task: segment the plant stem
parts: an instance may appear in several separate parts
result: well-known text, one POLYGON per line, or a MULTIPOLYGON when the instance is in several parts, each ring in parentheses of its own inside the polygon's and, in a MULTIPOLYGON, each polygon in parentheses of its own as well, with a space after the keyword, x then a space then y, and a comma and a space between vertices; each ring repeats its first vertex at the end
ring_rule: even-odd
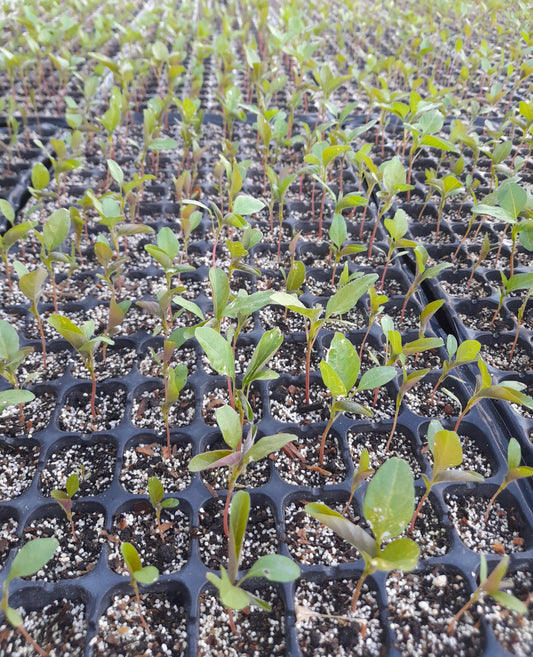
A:
POLYGON ((448 625, 447 630, 448 635, 453 633, 455 624, 459 619, 472 605, 477 599, 477 595, 473 595, 457 613, 453 618, 448 625))
POLYGON ((147 633, 152 634, 146 622, 142 612, 140 596, 138 587, 136 582, 132 578, 132 585, 134 589, 135 593, 138 610, 141 623, 143 627, 147 633))
POLYGON ((422 507, 428 496, 430 491, 430 487, 428 487, 422 497, 414 513, 407 533, 411 535, 414 529, 414 526, 422 507))
POLYGON ((20 632, 24 638, 33 648, 41 657, 49 657, 49 653, 42 649, 35 641, 27 631, 21 623, 15 628, 20 632))
POLYGON ((496 498, 503 489, 503 488, 504 487, 500 486, 495 493, 491 498, 489 501, 484 518, 484 522, 485 524, 488 520, 489 515, 492 507, 496 498))
POLYGON ((230 629, 234 635, 238 635, 235 625, 233 615, 233 613, 231 609, 227 607, 226 609, 227 609, 229 620, 230 629))
POLYGON ((320 467, 323 463, 325 444, 328 434, 337 416, 336 412, 332 412, 329 420, 322 435, 321 440, 319 454, 318 464, 320 467))
POLYGON ((352 599, 351 608, 351 613, 355 612, 356 607, 362 588, 364 582, 369 573, 366 568, 361 575, 353 595, 352 599))
POLYGON ((388 440, 386 444, 386 450, 388 453, 390 445, 390 444, 396 428, 401 402, 401 399, 400 402, 396 404, 395 414, 393 424, 388 440))

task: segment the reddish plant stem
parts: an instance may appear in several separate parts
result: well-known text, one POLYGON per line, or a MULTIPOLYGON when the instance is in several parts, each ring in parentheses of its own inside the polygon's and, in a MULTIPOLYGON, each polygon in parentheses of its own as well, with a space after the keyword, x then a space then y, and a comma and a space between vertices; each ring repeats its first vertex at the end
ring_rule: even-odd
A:
POLYGON ((49 657, 49 653, 44 650, 37 644, 33 638, 27 631, 21 623, 16 628, 21 634, 24 638, 41 657, 49 657))

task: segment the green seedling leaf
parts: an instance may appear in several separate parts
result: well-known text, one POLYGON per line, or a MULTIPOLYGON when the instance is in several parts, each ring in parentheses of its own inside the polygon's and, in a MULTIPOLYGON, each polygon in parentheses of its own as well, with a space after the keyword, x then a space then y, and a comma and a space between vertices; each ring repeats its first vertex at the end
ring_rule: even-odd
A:
MULTIPOLYGON (((350 282, 339 290, 328 300, 325 316, 328 318, 335 314, 340 315, 344 314, 354 307, 358 300, 365 294, 378 278, 378 274, 367 274, 350 282)), ((281 293, 275 293, 273 297, 281 293)))
MULTIPOLYGON (((335 390, 329 386, 325 378, 324 382, 335 397, 340 397, 345 396, 354 386, 360 371, 360 360, 356 350, 348 339, 342 334, 337 332, 334 336, 327 354, 326 362, 327 366, 326 371, 331 379, 331 374, 328 370, 333 370, 336 377, 340 380, 342 387, 337 386, 335 390)), ((324 373, 321 365, 321 371, 324 379, 324 373)), ((335 381, 331 380, 331 384, 335 381)))
POLYGON ((379 544, 366 532, 359 526, 346 519, 339 513, 331 509, 327 505, 320 503, 310 503, 305 506, 305 511, 310 515, 332 530, 339 536, 352 545, 362 553, 374 558, 377 554, 379 544))
MULTIPOLYGON (((48 169, 40 161, 34 164, 32 170, 31 179, 33 188, 37 191, 41 191, 46 188, 50 181, 50 175, 48 169)), ((0 210, 2 207, 0 204, 0 210)), ((13 219, 14 221, 14 214, 13 219)))
POLYGON ((42 287, 48 276, 46 269, 40 268, 24 274, 19 278, 19 285, 20 289, 25 296, 35 304, 41 293, 42 287))
POLYGON ((239 415, 230 405, 225 405, 215 410, 216 421, 221 431, 226 444, 235 451, 242 437, 242 429, 239 415))
POLYGON ((159 576, 159 572, 157 568, 153 566, 146 566, 138 570, 133 574, 135 580, 141 584, 145 584, 147 585, 151 584, 157 580, 159 576))
POLYGON ((393 538, 401 534, 412 517, 414 510, 414 483, 413 476, 408 464, 403 460, 393 456, 380 467, 370 482, 365 496, 363 508, 365 518, 369 523, 379 545, 385 538, 393 538))
POLYGON ((218 332, 211 328, 204 326, 196 329, 195 334, 198 341, 204 350, 212 367, 216 370, 218 374, 228 376, 233 380, 235 377, 235 365, 233 352, 230 343, 221 336, 218 332))
POLYGON ((18 333, 8 321, 4 320, 0 320, 0 360, 7 361, 11 360, 19 350, 19 340, 18 333))
POLYGON ((70 213, 65 209, 62 208, 55 211, 49 218, 43 229, 43 239, 44 245, 47 251, 50 252, 59 247, 64 241, 68 235, 70 227, 70 213))
POLYGON ((234 213, 240 215, 250 215, 258 212, 264 208, 265 206, 263 202, 250 196, 240 195, 235 200, 233 208, 234 213))
POLYGON ((393 541, 385 547, 373 561, 371 564, 379 570, 386 571, 396 569, 405 571, 409 571, 415 568, 417 564, 420 552, 419 546, 410 538, 400 538, 393 541))
POLYGON ((4 199, 0 199, 0 211, 5 217, 10 224, 13 224, 15 220, 15 214, 14 210, 11 205, 8 201, 4 199))
POLYGON ((232 609, 239 610, 249 606, 251 601, 250 594, 237 586, 232 584, 225 569, 222 566, 221 571, 221 579, 212 573, 207 573, 206 576, 208 580, 218 589, 221 601, 227 608, 232 609))
POLYGON ((396 369, 391 366, 378 366, 366 371, 361 377, 357 387, 358 391, 375 389, 387 384, 396 377, 396 369))
POLYGON ((164 489, 162 484, 157 477, 150 477, 148 484, 148 490, 151 504, 155 507, 157 505, 161 502, 164 496, 164 489))
POLYGON ((283 582, 289 582, 297 579, 300 575, 300 567, 290 559, 284 556, 272 554, 261 557, 257 560, 249 571, 246 577, 265 577, 268 581, 283 582))
POLYGON ((34 399, 35 395, 31 392, 27 390, 10 389, 1 391, 0 392, 0 413, 4 411, 7 407, 15 405, 28 403, 34 399))
POLYGON ((283 342, 283 336, 281 332, 277 327, 273 329, 265 332, 262 336, 253 353, 249 364, 244 374, 242 384, 244 390, 255 380, 262 369, 266 364, 275 354, 283 342))
POLYGON ((17 553, 12 563, 7 580, 8 583, 18 577, 25 577, 30 576, 38 572, 50 559, 59 546, 59 541, 55 538, 37 538, 26 543, 17 553))
POLYGON ((229 297, 229 281, 227 276, 223 270, 218 268, 211 268, 209 272, 209 278, 212 288, 213 306, 213 313, 218 323, 222 320, 229 297))
POLYGON ((264 437, 258 440, 246 453, 246 463, 259 461, 270 454, 278 451, 290 442, 296 439, 296 435, 284 433, 279 433, 274 435, 264 437))
POLYGON ((200 472, 207 469, 221 467, 227 465, 232 465, 238 462, 241 458, 240 454, 231 450, 214 450, 194 456, 189 463, 189 470, 192 472, 200 472))
POLYGON ((233 582, 236 578, 240 563, 244 538, 248 521, 250 506, 250 497, 248 493, 244 491, 238 491, 234 496, 231 503, 230 514, 228 549, 228 575, 233 582))

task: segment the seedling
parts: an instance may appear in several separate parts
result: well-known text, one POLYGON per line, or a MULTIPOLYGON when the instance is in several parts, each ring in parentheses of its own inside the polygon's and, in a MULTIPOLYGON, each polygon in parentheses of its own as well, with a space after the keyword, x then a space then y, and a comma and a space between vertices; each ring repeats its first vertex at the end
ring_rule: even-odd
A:
POLYGON ((359 461, 358 467, 354 471, 352 479, 351 489, 349 498, 343 510, 342 514, 345 515, 352 501, 354 495, 356 491, 368 477, 372 476, 375 471, 370 466, 370 459, 368 450, 365 447, 362 451, 359 461))
MULTIPOLYGON (((8 259, 9 250, 13 247, 18 240, 24 239, 31 229, 35 226, 35 222, 27 221, 20 224, 12 226, 2 235, 0 235, 0 252, 4 265, 9 291, 12 292, 13 286, 12 287, 11 268, 8 259)), ((7 201, 0 199, 0 211, 7 217, 9 221, 14 221, 15 216, 13 210, 7 201)))
POLYGON ((180 254, 180 245, 176 236, 169 227, 162 227, 157 236, 157 246, 151 244, 145 245, 145 249, 156 261, 162 268, 165 275, 168 290, 172 290, 172 277, 183 272, 194 271, 194 267, 189 265, 181 264, 181 256, 179 264, 176 260, 180 254))
POLYGON ((476 362, 481 348, 481 343, 476 340, 464 340, 459 346, 455 337, 450 334, 447 338, 446 347, 449 359, 442 362, 442 372, 433 389, 430 398, 430 403, 434 403, 434 396, 439 387, 450 373, 454 369, 470 363, 476 362))
POLYGON ((324 383, 331 393, 330 417, 321 438, 318 464, 323 465, 325 443, 329 432, 334 422, 341 413, 348 412, 360 414, 371 417, 373 411, 353 400, 358 392, 379 388, 393 379, 396 375, 395 367, 379 366, 366 371, 361 377, 359 383, 355 385, 360 373, 360 359, 351 342, 340 333, 335 333, 327 357, 320 362, 320 369, 324 383))
POLYGON ((135 547, 130 542, 125 542, 121 544, 121 553, 124 559, 126 567, 130 576, 130 582, 134 590, 136 598, 137 606, 141 623, 144 629, 147 633, 151 633, 142 612, 141 603, 138 584, 151 584, 157 580, 159 576, 159 572, 157 568, 153 566, 142 566, 139 555, 135 547))
POLYGON ((422 339, 425 335, 426 330, 429 323, 431 319, 440 309, 444 305, 445 301, 442 299, 438 299, 427 304, 424 308, 420 316, 419 329, 419 339, 422 339))
POLYGON ((468 292, 470 288, 474 275, 479 266, 481 266, 488 256, 491 249, 488 235, 489 234, 485 233, 480 251, 478 257, 475 262, 468 280, 466 290, 468 292))
MULTIPOLYGON (((417 243, 404 237, 407 232, 408 228, 407 216, 404 210, 398 209, 392 219, 385 218, 384 224, 390 236, 390 241, 384 269, 381 280, 381 291, 383 291, 384 283, 387 270, 392 258, 393 253, 398 249, 415 248, 417 243)), ((406 251, 400 251, 395 257, 403 255, 406 251)))
POLYGON ((438 421, 433 420, 430 424, 428 430, 428 445, 433 457, 433 468, 430 480, 423 473, 422 475, 426 488, 413 515, 409 528, 408 533, 412 534, 416 520, 433 487, 437 484, 445 482, 479 482, 484 480, 483 476, 471 471, 456 469, 463 463, 463 452, 458 434, 454 431, 444 430, 438 421))
POLYGON ((392 457, 381 466, 373 477, 368 486, 363 505, 363 514, 373 533, 374 537, 323 503, 310 503, 305 506, 305 511, 328 527, 358 550, 364 559, 365 566, 352 597, 351 611, 354 612, 364 582, 368 576, 378 570, 386 572, 394 569, 408 571, 416 567, 419 555, 419 546, 410 538, 396 538, 402 533, 412 516, 414 508, 414 482, 412 473, 407 463, 396 457, 392 457), (386 539, 385 548, 380 547, 386 539))
POLYGON ((413 250, 415 255, 416 263, 415 276, 405 296, 403 305, 401 310, 400 321, 403 321, 405 311, 408 301, 411 297, 418 289, 425 280, 436 278, 444 269, 452 266, 451 263, 443 262, 430 267, 426 267, 429 256, 425 247, 421 245, 417 245, 413 250))
POLYGON ((165 397, 161 409, 162 414, 166 429, 167 438, 166 457, 170 458, 171 453, 170 440, 170 427, 169 418, 172 407, 178 402, 180 394, 187 382, 187 366, 183 364, 179 364, 173 367, 170 366, 170 360, 171 354, 175 348, 175 344, 169 341, 165 341, 163 367, 163 373, 165 397))
POLYGON ((507 458, 508 469, 502 482, 490 500, 484 518, 484 522, 487 522, 492 507, 499 494, 512 482, 522 478, 533 476, 533 467, 524 466, 520 466, 521 456, 521 446, 515 438, 511 438, 508 445, 507 458))
POLYGON ((373 324, 377 318, 383 311, 383 305, 388 301, 388 297, 383 294, 378 294, 373 285, 368 289, 369 295, 369 308, 368 325, 359 350, 359 358, 362 359, 363 350, 367 339, 373 324))
POLYGON ((70 523, 73 537, 75 542, 78 542, 74 526, 72 510, 72 499, 79 489, 79 478, 77 474, 73 472, 67 479, 65 491, 57 489, 53 489, 50 494, 52 498, 56 500, 65 513, 70 523))
MULTIPOLYGON (((21 388, 17 376, 17 370, 22 363, 33 350, 31 346, 19 348, 19 337, 17 331, 5 320, 0 320, 0 375, 8 381, 15 389, 21 388)), ((20 408, 20 426, 23 426, 24 418, 21 403, 20 408)), ((24 385, 31 379, 38 375, 35 373, 25 379, 22 385, 24 385)))
POLYGON ((500 270, 502 285, 499 292, 499 303, 490 323, 490 327, 492 328, 505 300, 510 293, 520 290, 529 290, 533 288, 533 273, 519 273, 507 278, 503 271, 500 270))
POLYGON ((464 189, 459 180, 454 175, 449 174, 439 178, 437 172, 433 169, 426 169, 426 182, 430 188, 424 204, 419 215, 419 222, 431 197, 435 191, 439 194, 440 199, 437 216, 435 236, 435 240, 438 242, 440 227, 440 223, 445 204, 448 199, 464 191, 464 189))
POLYGON ((161 512, 163 509, 174 508, 179 505, 179 500, 175 498, 164 498, 164 489, 160 480, 156 476, 149 478, 148 485, 148 490, 150 502, 156 514, 157 528, 163 543, 165 543, 164 534, 170 523, 161 524, 161 512))
POLYGON ((96 388, 95 355, 101 343, 114 344, 112 339, 103 334, 96 336, 94 335, 95 323, 91 320, 84 322, 81 326, 77 326, 74 322, 66 317, 59 314, 53 314, 48 319, 49 324, 59 332, 61 336, 71 344, 75 348, 88 371, 92 381, 91 398, 91 414, 94 419, 97 415, 95 406, 96 388))
POLYGON ((281 292, 275 292, 271 297, 271 302, 285 307, 304 317, 306 338, 306 358, 305 391, 306 405, 310 400, 310 386, 311 352, 321 329, 329 321, 333 321, 353 308, 357 302, 377 280, 378 276, 374 274, 368 274, 356 278, 338 289, 329 299, 324 312, 323 306, 317 305, 312 308, 308 308, 300 301, 292 295, 281 292))
POLYGON ((194 472, 201 472, 207 469, 223 467, 228 467, 228 488, 223 520, 225 536, 228 536, 228 514, 231 497, 238 478, 245 473, 247 466, 254 461, 258 461, 272 453, 281 449, 295 438, 293 434, 281 433, 263 437, 256 441, 257 428, 250 424, 246 439, 242 440, 242 430, 241 419, 236 411, 228 405, 215 409, 216 420, 223 438, 229 449, 213 450, 194 456, 189 463, 189 471, 194 472))
POLYGON ((56 538, 37 538, 26 543, 17 553, 13 561, 8 575, 3 584, 3 588, 2 609, 8 621, 13 627, 19 631, 24 638, 32 647, 37 653, 43 657, 48 657, 49 653, 40 648, 24 627, 22 618, 16 609, 9 606, 9 595, 8 590, 9 584, 14 578, 31 576, 41 570, 50 559, 60 544, 56 538))
POLYGON ((217 589, 222 603, 226 608, 228 613, 232 632, 237 635, 232 610, 240 610, 253 605, 270 612, 271 607, 267 602, 242 588, 242 584, 249 578, 265 577, 268 581, 279 582, 291 582, 300 576, 300 569, 290 558, 280 555, 272 554, 261 557, 257 560, 244 576, 237 580, 250 508, 250 497, 248 493, 243 491, 238 491, 232 501, 229 527, 228 546, 228 570, 221 566, 220 577, 212 573, 207 573, 206 577, 217 589))
POLYGON ((336 212, 333 217, 329 230, 329 236, 331 241, 330 248, 330 259, 332 254, 334 255, 334 263, 331 281, 331 285, 334 285, 336 270, 341 259, 353 254, 362 252, 366 250, 365 246, 358 244, 345 244, 347 237, 347 231, 346 222, 342 214, 336 212))
POLYGON ((475 405, 484 398, 497 399, 522 405, 529 409, 533 409, 533 399, 521 391, 526 388, 526 384, 516 381, 508 380, 498 384, 493 384, 491 376, 485 363, 481 357, 479 357, 477 363, 480 373, 476 377, 476 381, 474 393, 470 398, 459 416, 453 431, 457 431, 461 421, 474 405, 475 405))
POLYGON ((283 167, 278 175, 269 165, 265 164, 265 169, 271 188, 271 200, 269 204, 269 208, 271 232, 273 232, 273 213, 274 203, 278 203, 278 216, 279 226, 278 245, 277 252, 278 262, 280 262, 280 253, 282 237, 283 208, 287 191, 289 187, 298 175, 297 173, 290 174, 287 168, 283 167))
POLYGON ((38 305, 43 293, 43 286, 48 277, 47 269, 39 268, 30 272, 21 262, 15 261, 14 266, 19 278, 19 287, 22 293, 30 300, 31 304, 29 310, 35 317, 37 322, 41 340, 43 359, 43 368, 46 370, 47 365, 46 360, 46 343, 43 329, 41 316, 39 312, 38 305))
POLYGON ((395 431, 402 401, 406 393, 413 388, 429 373, 430 369, 428 368, 407 372, 405 365, 402 365, 402 382, 399 388, 395 404, 395 412, 392 427, 386 445, 386 451, 389 451, 391 442, 395 431))
POLYGON ((467 602, 457 613, 450 622, 447 629, 448 634, 453 634, 454 630, 455 624, 468 609, 479 600, 482 595, 489 595, 498 603, 506 608, 521 614, 527 614, 527 606, 520 600, 514 596, 499 589, 506 586, 507 582, 503 579, 507 571, 510 557, 506 554, 487 577, 487 565, 485 556, 481 553, 480 560, 480 571, 479 575, 480 583, 467 602))
POLYGON ((242 378, 241 388, 237 389, 236 385, 235 364, 235 358, 232 346, 222 335, 215 330, 207 326, 203 326, 196 329, 195 336, 205 352, 213 369, 219 374, 228 377, 228 391, 231 405, 238 410, 242 427, 245 415, 250 423, 253 417, 253 412, 248 400, 250 387, 254 381, 263 380, 272 380, 277 378, 278 374, 265 367, 269 360, 275 355, 283 340, 283 336, 278 328, 265 332, 254 350, 249 364, 242 378))
POLYGON ((48 271, 52 285, 53 300, 55 312, 58 312, 55 276, 53 266, 55 262, 69 263, 69 257, 59 250, 68 235, 71 222, 69 213, 66 209, 62 208, 55 211, 44 225, 42 233, 34 231, 41 245, 40 259, 48 271))

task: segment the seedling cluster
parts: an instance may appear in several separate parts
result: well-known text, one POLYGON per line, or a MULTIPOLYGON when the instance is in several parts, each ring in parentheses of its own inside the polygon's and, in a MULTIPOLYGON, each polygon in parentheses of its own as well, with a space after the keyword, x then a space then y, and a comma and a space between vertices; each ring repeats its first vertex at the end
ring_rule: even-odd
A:
MULTIPOLYGON (((182 590, 195 624, 197 600, 214 591, 229 615, 230 642, 244 640, 240 627, 252 607, 274 611, 253 587, 272 587, 283 602, 290 627, 295 615, 353 623, 365 594, 392 571, 422 572, 430 566, 417 528, 443 492, 482 492, 480 517, 490 528, 501 526, 506 497, 514 495, 528 525, 533 515, 531 490, 532 374, 533 127, 531 15, 527 3, 455 2, 380 3, 371 13, 364 2, 305 3, 301 0, 158 3, 157 7, 92 0, 77 8, 29 2, 0 8, 3 41, 0 50, 0 160, 9 176, 20 170, 20 185, 0 187, 2 316, 0 320, 0 418, 10 451, 19 449, 18 437, 34 435, 44 460, 57 440, 105 438, 117 448, 117 465, 110 464, 116 501, 106 491, 83 497, 86 466, 67 462, 46 495, 36 486, 20 494, 18 551, 6 557, 1 611, 39 654, 46 655, 9 602, 9 585, 16 577, 33 577, 69 539, 81 561, 85 529, 81 518, 94 503, 114 522, 123 501, 148 507, 148 533, 158 544, 154 551, 120 538, 110 524, 101 535, 123 558, 113 587, 129 577, 144 638, 157 634, 139 587, 158 595, 170 582, 182 590), (357 555, 352 601, 342 616, 295 606, 295 590, 315 574, 328 586, 328 573, 310 573, 287 546, 293 533, 304 547, 320 540, 332 533, 357 555), (220 539, 227 542, 227 561, 219 569, 205 566, 201 584, 189 582, 188 570, 165 574, 164 555, 175 552, 171 528, 182 518, 188 546, 184 561, 197 554, 199 511, 211 495, 220 501, 220 539), (256 500, 272 504, 277 548, 242 568, 256 500), (60 505, 67 537, 21 541, 35 494, 44 507, 52 499, 60 505), (315 523, 316 538, 286 522, 286 498, 296 491, 303 516, 315 523), (479 432, 498 465, 484 478, 478 471, 470 434, 479 432), (141 483, 121 479, 131 444, 137 462, 153 457, 141 483), (347 435, 378 433, 380 445, 363 442, 356 456, 347 435), (47 394, 53 397, 49 424, 31 416, 47 394), (55 374, 56 354, 68 350, 66 371, 55 374), (337 506, 324 503, 334 481, 337 506), (76 380, 81 362, 91 383, 76 380), (458 304, 468 304, 468 326, 458 304), (134 351, 132 367, 122 355, 134 351), (254 482, 257 467, 266 479, 254 482)), ((503 590, 514 559, 495 538, 499 562, 473 548, 471 564, 480 583, 446 621, 452 635, 488 596, 526 621, 531 595, 522 601, 503 590)), ((513 544, 531 558, 531 541, 524 531, 513 544)), ((189 637, 190 653, 207 654, 201 640, 189 637)), ((99 467, 89 466, 91 485, 98 486, 99 467)))

